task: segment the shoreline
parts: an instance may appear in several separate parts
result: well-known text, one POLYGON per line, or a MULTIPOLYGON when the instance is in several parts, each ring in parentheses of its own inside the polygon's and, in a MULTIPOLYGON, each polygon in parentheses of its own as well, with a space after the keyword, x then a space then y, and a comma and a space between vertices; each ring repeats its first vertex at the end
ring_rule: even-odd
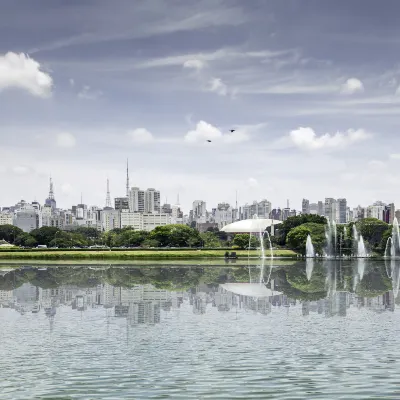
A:
MULTIPOLYGON (((171 260, 212 259, 225 259, 225 254, 227 250, 142 250, 115 251, 111 250, 91 251, 72 250, 64 251, 56 250, 58 251, 36 249, 35 250, 7 251, 0 251, 0 260, 28 260, 118 260, 171 260)), ((249 256, 255 259, 259 258, 259 251, 255 250, 232 250, 236 253, 237 259, 248 259, 249 256)), ((290 259, 297 259, 298 254, 290 250, 277 250, 273 252, 274 257, 290 259)), ((270 256, 270 252, 266 250, 266 256, 270 256)), ((232 261, 235 259, 227 259, 232 261)))

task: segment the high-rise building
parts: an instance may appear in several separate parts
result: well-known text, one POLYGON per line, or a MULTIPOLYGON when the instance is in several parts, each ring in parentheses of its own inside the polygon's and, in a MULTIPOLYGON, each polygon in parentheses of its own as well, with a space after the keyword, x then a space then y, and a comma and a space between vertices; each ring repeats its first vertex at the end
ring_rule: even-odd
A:
POLYGON ((317 212, 318 215, 321 216, 325 216, 325 214, 324 203, 322 201, 318 201, 317 212))
POLYGON ((221 229, 225 226, 233 222, 233 210, 229 203, 219 203, 216 210, 215 209, 214 222, 218 224, 218 228, 221 229))
POLYGON ((395 207, 393 203, 390 204, 385 206, 385 208, 383 212, 383 219, 386 223, 391 224, 392 224, 395 216, 395 207))
POLYGON ((316 203, 310 203, 309 207, 310 209, 309 213, 313 215, 317 215, 318 213, 318 204, 316 203))
POLYGON ((308 199, 303 199, 302 202, 302 214, 310 214, 310 203, 308 199))
POLYGON ((332 198, 325 198, 325 209, 324 214, 327 219, 332 222, 336 222, 336 211, 337 206, 336 204, 336 200, 332 198))
POLYGON ((154 189, 154 188, 150 188, 146 190, 145 195, 145 212, 150 213, 160 213, 161 209, 160 210, 161 205, 160 192, 154 189))
POLYGON ((145 192, 137 187, 132 187, 130 191, 129 192, 129 208, 131 212, 145 212, 145 192))
POLYGON ((375 218, 384 221, 384 213, 386 206, 387 205, 380 201, 376 201, 378 202, 373 203, 373 205, 367 207, 367 217, 370 218, 375 218))
POLYGON ((129 198, 127 197, 119 197, 114 199, 114 206, 115 210, 129 210, 129 198))
POLYGON ((193 220, 195 221, 202 222, 206 222, 207 213, 206 206, 206 202, 202 200, 195 200, 193 203, 192 207, 193 215, 193 220))
POLYGON ((344 198, 340 198, 342 199, 337 199, 337 207, 336 222, 340 224, 344 224, 348 222, 347 215, 347 200, 344 198))

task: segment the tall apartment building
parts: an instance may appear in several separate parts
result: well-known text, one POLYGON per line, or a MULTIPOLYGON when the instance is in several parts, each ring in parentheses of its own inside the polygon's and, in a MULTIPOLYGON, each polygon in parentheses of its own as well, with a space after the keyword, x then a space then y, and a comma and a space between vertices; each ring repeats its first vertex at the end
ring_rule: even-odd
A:
POLYGON ((373 205, 367 207, 367 218, 375 218, 384 221, 384 214, 386 206, 386 204, 380 201, 376 201, 378 202, 373 203, 373 205))
POLYGON ((192 205, 191 220, 194 221, 198 222, 203 223, 207 222, 207 215, 206 202, 202 200, 195 200, 192 205))
POLYGON ((145 191, 137 187, 132 187, 129 192, 128 203, 128 209, 132 212, 139 212, 156 213, 160 213, 161 209, 161 201, 160 192, 154 189, 155 188, 150 188, 145 191))
POLYGON ((318 201, 318 209, 317 214, 320 216, 325 216, 325 213, 324 202, 320 201, 318 201))
POLYGON ((387 205, 384 210, 384 214, 383 218, 386 223, 391 224, 392 224, 395 216, 395 206, 392 202, 391 204, 387 205))
POLYGON ((348 222, 347 207, 347 200, 344 198, 340 198, 342 199, 337 199, 337 207, 336 222, 340 224, 344 224, 348 222))
POLYGON ((302 214, 310 214, 310 203, 308 199, 303 199, 302 202, 302 214))
POLYGON ((154 189, 154 188, 150 188, 146 190, 145 195, 145 212, 150 213, 160 213, 161 209, 161 205, 160 192, 154 189))
POLYGON ((325 217, 331 222, 336 222, 336 213, 337 209, 336 200, 332 198, 325 198, 325 202, 324 213, 325 217))
POLYGON ((316 203, 310 203, 309 208, 310 209, 309 214, 316 215, 318 215, 318 204, 316 203))
POLYGON ((233 222, 233 210, 229 203, 219 203, 215 211, 214 220, 218 225, 218 228, 221 229, 225 226, 233 222))
POLYGON ((114 206, 115 210, 128 210, 130 209, 129 204, 129 197, 118 197, 114 199, 114 206))

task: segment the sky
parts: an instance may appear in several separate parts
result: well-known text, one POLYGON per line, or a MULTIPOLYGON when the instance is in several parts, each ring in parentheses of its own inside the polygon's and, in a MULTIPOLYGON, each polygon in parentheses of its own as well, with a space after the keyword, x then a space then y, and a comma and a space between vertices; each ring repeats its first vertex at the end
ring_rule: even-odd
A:
POLYGON ((131 186, 160 189, 163 202, 176 203, 178 195, 186 213, 194 200, 205 200, 209 210, 221 202, 235 203, 236 191, 239 205, 267 198, 274 207, 284 207, 288 198, 292 208, 301 209, 302 197, 314 202, 326 197, 347 198, 349 206, 368 205, 379 199, 400 207, 400 136, 398 132, 400 107, 400 26, 398 22, 400 3, 396 0, 376 1, 282 0, 121 0, 114 2, 107 0, 42 0, 30 1, 0 0, 0 207, 13 205, 21 199, 44 202, 52 176, 58 206, 67 208, 83 199, 85 204, 105 206, 107 178, 112 197, 125 195, 126 159, 129 163, 131 186))

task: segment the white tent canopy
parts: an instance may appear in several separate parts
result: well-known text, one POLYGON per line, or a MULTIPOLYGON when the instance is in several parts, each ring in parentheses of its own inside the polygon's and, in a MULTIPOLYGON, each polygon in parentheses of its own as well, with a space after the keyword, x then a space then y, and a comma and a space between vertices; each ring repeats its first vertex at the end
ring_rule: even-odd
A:
POLYGON ((273 291, 265 286, 264 284, 256 283, 226 283, 219 286, 228 291, 240 295, 260 298, 263 297, 268 297, 282 294, 281 292, 273 291))
POLYGON ((256 233, 265 231, 269 227, 273 225, 277 225, 283 222, 279 220, 267 219, 246 219, 248 220, 243 220, 232 223, 225 226, 220 230, 229 233, 256 233))

